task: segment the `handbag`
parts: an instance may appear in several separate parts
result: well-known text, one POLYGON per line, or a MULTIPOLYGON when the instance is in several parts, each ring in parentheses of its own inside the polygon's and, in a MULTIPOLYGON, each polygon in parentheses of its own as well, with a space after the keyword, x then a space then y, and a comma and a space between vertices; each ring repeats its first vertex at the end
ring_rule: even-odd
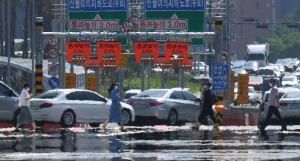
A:
POLYGON ((123 105, 122 107, 121 103, 119 103, 120 107, 119 105, 121 112, 123 109, 123 105))

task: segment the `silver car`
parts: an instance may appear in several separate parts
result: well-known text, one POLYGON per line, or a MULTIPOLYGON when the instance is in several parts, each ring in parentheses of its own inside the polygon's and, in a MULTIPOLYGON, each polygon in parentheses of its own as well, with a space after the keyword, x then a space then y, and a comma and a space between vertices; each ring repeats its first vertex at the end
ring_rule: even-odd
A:
MULTIPOLYGON (((248 86, 248 103, 252 105, 253 106, 259 105, 259 97, 260 97, 258 92, 254 90, 254 87, 250 86, 248 86)), ((237 100, 237 94, 238 90, 235 94, 234 101, 234 106, 237 106, 238 105, 237 100)))
POLYGON ((0 121, 12 122, 15 124, 17 120, 17 116, 18 116, 20 110, 18 109, 20 108, 18 104, 19 100, 19 95, 13 90, 4 83, 5 82, 0 81, 0 121))
POLYGON ((156 119, 161 120, 167 120, 169 125, 175 125, 179 121, 195 121, 196 112, 199 107, 201 100, 186 90, 184 89, 174 88, 172 89, 151 89, 144 91, 138 95, 135 96, 129 99, 127 103, 131 105, 135 111, 136 117, 147 117, 156 119))
MULTIPOLYGON (((300 115, 300 90, 296 88, 278 88, 279 94, 279 99, 281 106, 281 108, 279 108, 279 111, 282 117, 285 121, 294 120, 292 119, 298 120, 298 119, 300 115), (292 97, 290 96, 295 95, 292 97), (298 98, 295 97, 299 96, 298 97, 298 98)), ((266 91, 262 99, 262 101, 259 108, 260 111, 258 115, 258 120, 260 125, 265 121, 268 111, 269 107, 268 102, 268 98, 270 91, 271 90, 267 91, 266 91)), ((279 123, 277 118, 273 115, 270 121, 270 124, 277 124, 279 123)))

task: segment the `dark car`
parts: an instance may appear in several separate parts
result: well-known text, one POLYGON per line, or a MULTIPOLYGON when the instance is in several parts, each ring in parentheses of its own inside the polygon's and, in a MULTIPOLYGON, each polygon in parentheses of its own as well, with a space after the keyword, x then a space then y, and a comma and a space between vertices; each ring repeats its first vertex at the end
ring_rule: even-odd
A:
POLYGON ((248 61, 250 62, 246 62, 244 66, 244 68, 248 74, 255 74, 256 75, 259 68, 259 64, 257 62, 253 61, 248 61))
POLYGON ((286 71, 293 72, 294 70, 294 65, 291 59, 278 59, 276 62, 276 64, 282 64, 284 66, 285 70, 286 71))
POLYGON ((267 77, 275 77, 276 76, 273 68, 271 67, 263 67, 265 68, 260 68, 258 71, 258 75, 257 73, 258 76, 267 77))
MULTIPOLYGON (((271 77, 265 77, 267 78, 263 78, 263 95, 264 93, 264 92, 270 90, 271 88, 271 86, 269 85, 271 77)), ((281 82, 279 78, 274 78, 276 83, 276 85, 279 89, 280 86, 281 88, 282 86, 281 82)))

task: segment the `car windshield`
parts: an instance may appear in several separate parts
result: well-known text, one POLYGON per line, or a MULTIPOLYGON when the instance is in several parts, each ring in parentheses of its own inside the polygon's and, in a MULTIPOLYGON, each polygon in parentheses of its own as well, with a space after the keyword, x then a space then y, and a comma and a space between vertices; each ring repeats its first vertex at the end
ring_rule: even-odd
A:
POLYGON ((58 96, 62 94, 62 92, 54 91, 49 91, 51 92, 48 91, 46 92, 45 92, 40 95, 34 98, 41 99, 54 99, 58 97, 58 96))
POLYGON ((260 69, 258 74, 261 75, 273 75, 274 73, 274 71, 269 69, 260 69))
POLYGON ((136 97, 154 97, 161 98, 169 91, 166 89, 150 89, 152 90, 147 90, 135 96, 136 97))
POLYGON ((263 82, 263 78, 261 77, 249 77, 249 82, 263 82))
MULTIPOLYGON (((263 87, 264 91, 267 91, 272 87, 268 84, 270 83, 270 79, 263 79, 263 87)), ((281 87, 282 86, 279 79, 275 79, 276 85, 277 87, 281 87)))
POLYGON ((246 71, 243 69, 236 69, 238 70, 234 70, 235 74, 246 74, 246 71))
POLYGON ((248 61, 255 60, 265 60, 265 55, 263 54, 249 54, 248 57, 248 61))
POLYGON ((196 62, 195 65, 201 67, 205 66, 204 65, 204 63, 200 62, 196 62))
POLYGON ((254 93, 255 89, 254 91, 254 88, 248 88, 248 92, 250 93, 254 93))
POLYGON ((124 97, 124 99, 128 99, 138 94, 136 93, 126 93, 124 97))
POLYGON ((295 81, 297 79, 293 77, 284 77, 283 76, 282 81, 295 81))
POLYGON ((280 72, 278 68, 273 68, 274 72, 280 72))
POLYGON ((257 65, 253 62, 247 62, 247 64, 246 62, 244 66, 249 67, 255 67, 257 65))
POLYGON ((233 66, 237 67, 242 66, 246 63, 243 61, 234 61, 233 64, 233 66))
POLYGON ((300 91, 295 91, 291 92, 287 92, 283 97, 284 98, 300 98, 300 91))
POLYGON ((297 68, 295 72, 300 72, 300 68, 297 68))
MULTIPOLYGON (((283 98, 281 97, 286 93, 280 92, 279 92, 279 99, 283 98)), ((265 102, 268 102, 269 93, 266 94, 265 102)))
POLYGON ((289 63, 289 60, 283 59, 278 59, 276 62, 276 64, 284 64, 289 63))

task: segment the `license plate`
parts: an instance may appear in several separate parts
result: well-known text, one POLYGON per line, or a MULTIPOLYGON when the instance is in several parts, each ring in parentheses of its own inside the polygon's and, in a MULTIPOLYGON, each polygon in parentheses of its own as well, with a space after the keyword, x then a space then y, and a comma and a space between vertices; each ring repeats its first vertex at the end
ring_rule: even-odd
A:
POLYGON ((290 104, 290 109, 299 109, 299 104, 290 104))
POLYGON ((145 104, 139 104, 134 106, 136 107, 134 108, 147 108, 147 105, 145 104))
POLYGON ((38 110, 38 106, 31 106, 30 109, 34 110, 38 110))

